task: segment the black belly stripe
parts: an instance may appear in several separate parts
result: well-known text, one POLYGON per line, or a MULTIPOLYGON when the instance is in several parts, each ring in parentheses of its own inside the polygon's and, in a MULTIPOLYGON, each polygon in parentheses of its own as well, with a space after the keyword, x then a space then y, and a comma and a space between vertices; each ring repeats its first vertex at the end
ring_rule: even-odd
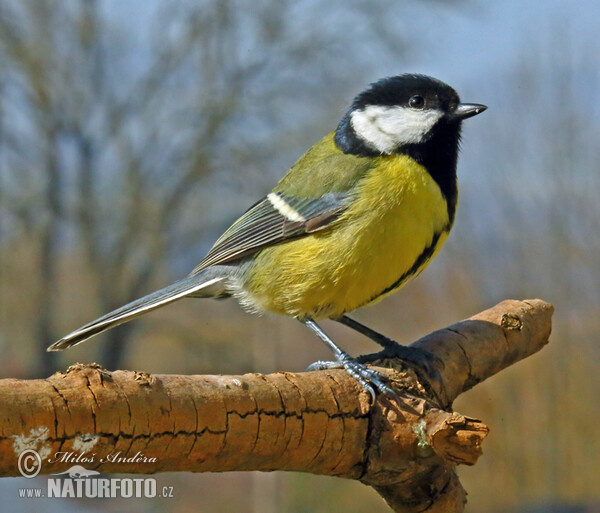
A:
POLYGON ((415 261, 411 268, 400 276, 394 283, 387 287, 381 292, 375 295, 362 305, 365 305, 390 292, 397 288, 408 278, 417 272, 424 263, 431 258, 435 250, 441 234, 447 232, 449 229, 445 229, 440 232, 436 232, 433 237, 431 244, 425 248, 415 261))

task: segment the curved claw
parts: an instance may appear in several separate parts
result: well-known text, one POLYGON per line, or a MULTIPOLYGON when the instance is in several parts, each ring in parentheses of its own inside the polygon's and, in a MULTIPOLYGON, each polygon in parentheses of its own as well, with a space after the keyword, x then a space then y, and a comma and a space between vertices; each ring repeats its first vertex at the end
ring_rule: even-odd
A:
POLYGON ((307 372, 334 369, 340 369, 345 367, 339 362, 335 361, 329 361, 319 360, 309 365, 306 369, 307 372))
POLYGON ((347 358, 339 361, 318 361, 308 366, 307 371, 315 371, 333 369, 339 369, 344 368, 348 374, 357 380, 361 385, 370 395, 374 404, 376 397, 375 388, 382 393, 393 396, 397 394, 391 387, 385 383, 386 377, 378 371, 369 368, 365 365, 351 358, 347 358))

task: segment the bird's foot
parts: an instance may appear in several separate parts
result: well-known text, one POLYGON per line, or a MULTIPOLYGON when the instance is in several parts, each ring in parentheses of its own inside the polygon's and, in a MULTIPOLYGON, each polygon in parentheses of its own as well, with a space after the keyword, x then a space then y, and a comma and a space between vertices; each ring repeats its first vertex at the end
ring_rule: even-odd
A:
POLYGON ((397 394, 391 387, 385 383, 386 377, 378 371, 372 369, 350 357, 346 356, 337 361, 319 361, 315 362, 308 367, 306 371, 315 371, 333 369, 345 369, 347 373, 358 381, 361 385, 370 395, 374 404, 376 398, 375 389, 379 390, 382 393, 393 396, 397 394))
POLYGON ((442 385, 442 379, 437 367, 443 368, 443 363, 441 359, 434 355, 424 350, 408 346, 404 346, 361 323, 343 314, 342 316, 334 320, 366 336, 380 345, 384 348, 380 355, 392 358, 397 358, 405 362, 414 369, 418 376, 426 379, 430 384, 433 382, 442 385))

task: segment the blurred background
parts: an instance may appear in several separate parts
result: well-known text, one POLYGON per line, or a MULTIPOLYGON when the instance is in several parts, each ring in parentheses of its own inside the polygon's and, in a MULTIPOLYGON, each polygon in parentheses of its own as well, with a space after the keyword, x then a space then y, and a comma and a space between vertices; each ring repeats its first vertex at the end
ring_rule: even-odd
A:
MULTIPOLYGON (((380 305, 357 312, 356 318, 404 343, 473 314, 506 298, 543 298, 556 306, 551 344, 541 352, 462 395, 455 409, 483 420, 492 428, 479 464, 459 471, 469 495, 468 512, 600 512, 600 343, 600 59, 600 4, 595 0, 565 1, 399 0, 192 0, 0 0, 0 377, 42 378, 75 362, 97 361, 106 367, 184 374, 300 371, 313 360, 330 357, 323 345, 299 324, 287 318, 248 316, 233 302, 187 300, 158 311, 63 354, 47 354, 44 349, 62 335, 101 314, 187 274, 226 227, 251 204, 264 195, 304 151, 337 125, 354 95, 377 78, 411 71, 434 75, 456 88, 464 101, 485 103, 490 110, 465 125, 459 168, 460 199, 455 228, 444 250, 423 275, 380 305)), ((158 483, 175 487, 174 500, 44 501, 44 511, 139 511, 262 512, 387 511, 377 494, 360 483, 293 473, 233 473, 221 475, 157 474, 158 483)), ((16 498, 25 479, 1 479, 0 494, 10 511, 39 511, 40 501, 16 498)), ((376 350, 372 342, 327 322, 326 330, 353 355, 376 350)))

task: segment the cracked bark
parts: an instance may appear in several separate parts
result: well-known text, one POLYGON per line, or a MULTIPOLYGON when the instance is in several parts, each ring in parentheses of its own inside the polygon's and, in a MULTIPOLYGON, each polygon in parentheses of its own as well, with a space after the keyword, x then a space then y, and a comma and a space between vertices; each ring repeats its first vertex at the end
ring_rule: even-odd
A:
POLYGON ((434 362, 442 378, 438 384, 420 380, 413 370, 379 352, 360 358, 384 371, 399 394, 395 399, 379 396, 374 405, 355 380, 341 370, 302 373, 248 374, 240 376, 200 376, 154 375, 130 371, 109 372, 95 364, 75 365, 44 380, 0 379, 0 476, 18 476, 17 458, 23 450, 32 448, 42 454, 42 473, 59 473, 77 464, 106 473, 147 473, 174 471, 294 470, 354 479, 374 487, 395 512, 461 512, 467 497, 454 471, 457 464, 475 465, 488 429, 481 421, 452 411, 452 402, 458 395, 498 372, 541 349, 549 340, 553 307, 541 300, 507 300, 473 317, 420 339, 413 345, 428 350, 441 360, 434 362))

